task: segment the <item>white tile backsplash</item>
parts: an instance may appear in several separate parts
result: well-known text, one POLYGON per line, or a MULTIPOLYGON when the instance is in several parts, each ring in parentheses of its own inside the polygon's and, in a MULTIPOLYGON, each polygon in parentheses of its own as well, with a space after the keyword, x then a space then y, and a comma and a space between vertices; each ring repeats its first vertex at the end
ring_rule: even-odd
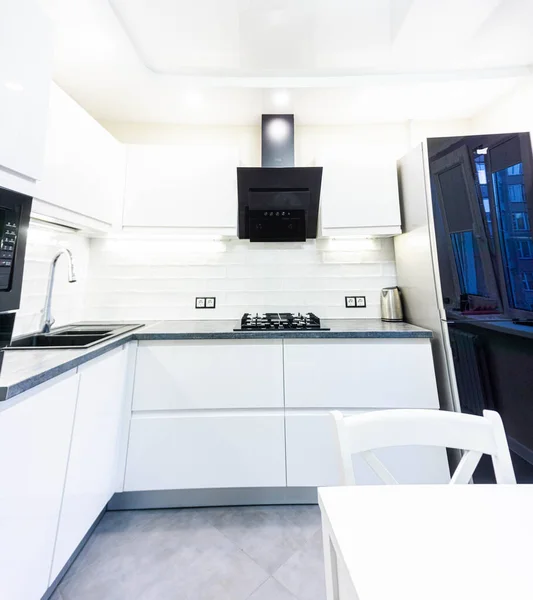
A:
POLYGON ((379 318, 379 292, 381 288, 397 284, 392 239, 319 240, 302 243, 269 244, 235 240, 226 241, 129 238, 91 239, 91 254, 86 303, 86 318, 114 320, 239 318, 244 312, 281 311, 312 311, 323 317, 336 318, 379 318), (367 309, 345 309, 344 295, 367 295, 367 309), (217 296, 217 308, 213 310, 198 310, 194 308, 195 296, 217 296))
POLYGON ((20 309, 18 310, 15 322, 14 336, 37 331, 45 299, 47 284, 51 261, 56 252, 66 246, 73 253, 77 283, 69 283, 67 279, 67 259, 61 256, 57 264, 54 291, 52 302, 52 313, 56 320, 56 325, 83 320, 85 295, 88 272, 90 244, 88 238, 78 233, 59 228, 39 224, 32 221, 29 227, 20 309))

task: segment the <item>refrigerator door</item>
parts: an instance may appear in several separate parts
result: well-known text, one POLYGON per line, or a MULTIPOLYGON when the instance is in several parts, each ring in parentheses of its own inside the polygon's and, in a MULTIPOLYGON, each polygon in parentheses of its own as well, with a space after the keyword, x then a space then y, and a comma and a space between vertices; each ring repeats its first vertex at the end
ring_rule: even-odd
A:
POLYGON ((459 410, 459 406, 451 357, 451 351, 446 322, 446 314, 442 299, 439 268, 436 250, 428 168, 425 148, 421 145, 415 148, 398 162, 399 172, 399 187, 403 221, 402 234, 394 238, 398 285, 402 291, 404 310, 406 321, 433 331, 432 345, 437 382, 441 407, 450 410, 459 410))

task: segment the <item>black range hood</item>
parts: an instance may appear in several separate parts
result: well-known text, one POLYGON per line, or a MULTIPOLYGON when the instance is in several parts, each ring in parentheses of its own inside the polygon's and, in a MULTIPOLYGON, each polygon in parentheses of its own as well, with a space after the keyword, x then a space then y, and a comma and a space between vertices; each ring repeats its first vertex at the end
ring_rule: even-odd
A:
POLYGON ((304 241, 309 238, 316 238, 322 173, 322 167, 294 167, 294 115, 262 115, 262 167, 237 167, 238 191, 238 238, 253 241, 273 242, 296 241, 304 241))

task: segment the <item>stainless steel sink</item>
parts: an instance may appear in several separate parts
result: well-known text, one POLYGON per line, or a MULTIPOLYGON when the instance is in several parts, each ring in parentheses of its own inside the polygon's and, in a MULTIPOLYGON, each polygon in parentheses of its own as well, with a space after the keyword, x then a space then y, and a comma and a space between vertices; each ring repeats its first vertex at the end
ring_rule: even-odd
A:
POLYGON ((51 331, 46 334, 38 333, 20 337, 13 340, 11 344, 6 350, 43 349, 51 348, 58 349, 79 349, 88 348, 98 344, 129 332, 141 326, 140 324, 106 324, 76 324, 64 326, 51 331))

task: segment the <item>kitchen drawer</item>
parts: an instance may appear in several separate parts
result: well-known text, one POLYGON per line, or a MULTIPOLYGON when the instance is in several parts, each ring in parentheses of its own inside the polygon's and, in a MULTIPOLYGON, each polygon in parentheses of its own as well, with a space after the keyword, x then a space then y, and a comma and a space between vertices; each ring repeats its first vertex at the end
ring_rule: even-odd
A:
POLYGON ((151 413, 132 414, 124 491, 213 488, 285 486, 284 411, 259 411, 226 411, 178 412, 162 415, 151 413))
POLYGON ((298 408, 439 408, 430 340, 423 339, 404 340, 392 339, 361 339, 357 340, 284 340, 284 351, 285 403, 287 407, 298 408))
MULTIPOLYGON (((340 485, 340 472, 336 436, 333 420, 328 411, 306 410, 287 410, 286 421, 287 486, 325 486, 340 485)), ((445 449, 437 447, 408 447, 378 449, 374 452, 377 456, 401 484, 432 484, 449 483, 450 477, 445 449)), ((382 482, 362 458, 355 456, 353 460, 354 464, 354 472, 357 484, 378 484, 382 482)), ((362 413, 367 411, 342 411, 347 415, 362 413)))
POLYGON ((138 350, 133 405, 133 410, 215 409, 240 408, 283 408, 283 353, 281 340, 193 340, 185 341, 140 342, 138 350))

